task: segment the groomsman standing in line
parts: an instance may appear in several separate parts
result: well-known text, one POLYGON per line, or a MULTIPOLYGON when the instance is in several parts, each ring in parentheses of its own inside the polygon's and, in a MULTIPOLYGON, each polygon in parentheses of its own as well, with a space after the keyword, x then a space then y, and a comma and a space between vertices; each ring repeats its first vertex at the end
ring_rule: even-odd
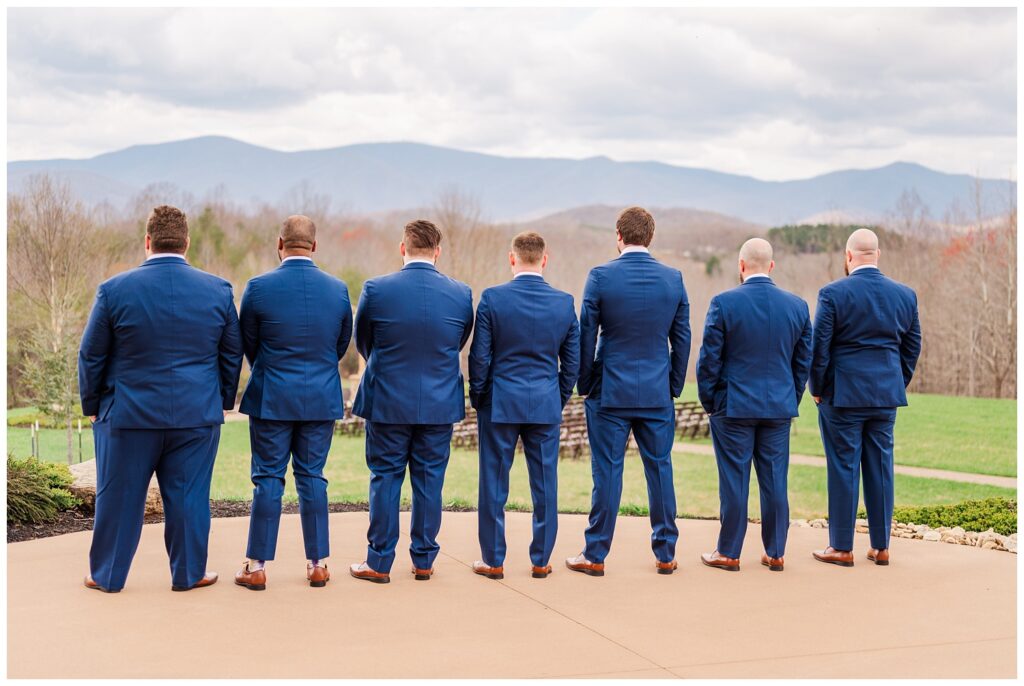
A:
POLYGON ((647 479, 654 554, 658 573, 670 574, 676 569, 675 548, 678 534, 671 454, 675 432, 674 399, 682 392, 690 349, 689 306, 681 272, 657 262, 648 252, 655 230, 654 218, 642 207, 629 207, 619 215, 615 230, 620 257, 591 271, 585 287, 580 319, 581 335, 579 393, 586 397, 585 407, 592 460, 593 481, 592 504, 584 552, 565 561, 569 569, 594 576, 604 575, 604 560, 609 551, 621 497, 625 451, 631 430, 637 443, 647 479))
POLYGON ((846 277, 820 289, 814 327, 810 391, 818 407, 820 428, 826 455, 829 502, 829 547, 813 553, 818 561, 849 567, 855 564, 852 551, 861 473, 870 535, 869 560, 879 565, 889 565, 889 540, 894 497, 893 472, 893 433, 897 407, 908 405, 905 390, 911 381, 922 346, 916 293, 910 288, 883 275, 878 267, 880 252, 877 235, 869 229, 857 229, 848 240, 845 253, 846 277))
POLYGON ((738 263, 741 285, 712 298, 707 316, 697 368, 699 398, 710 419, 712 437, 718 466, 721 530, 716 550, 701 556, 704 565, 736 572, 746 530, 751 461, 756 471, 760 491, 762 539, 765 551, 760 562, 773 571, 782 571, 789 523, 787 483, 791 418, 798 416, 798 408, 806 385, 811 359, 811 324, 806 301, 777 287, 769 275, 774 267, 772 247, 765 239, 752 238, 741 247, 738 263))
POLYGON ((79 383, 83 412, 92 418, 96 453, 97 495, 87 588, 110 592, 122 590, 140 538, 149 483, 155 471, 163 501, 165 542, 170 561, 173 591, 185 591, 215 584, 218 574, 206 570, 210 521, 209 495, 212 473, 225 411, 233 409, 243 354, 231 283, 190 266, 185 258, 190 243, 186 215, 172 206, 156 206, 147 222, 145 243, 146 261, 139 267, 113 277, 99 286, 79 352, 79 383))
POLYGON ((246 563, 235 577, 235 583, 255 591, 266 588, 265 562, 275 558, 287 466, 292 463, 307 561, 306 577, 312 587, 323 587, 330 577, 325 560, 329 555, 327 480, 323 473, 333 436, 335 420, 345 415, 338 365, 347 350, 352 334, 352 313, 347 284, 319 269, 311 257, 317 248, 315 225, 307 216, 295 215, 285 221, 276 245, 281 266, 248 282, 241 304, 240 319, 244 351, 252 370, 239 410, 250 417, 251 477, 254 485, 246 563))
POLYGON ((450 453, 452 424, 465 417, 464 379, 460 367, 460 354, 473 328, 472 294, 468 285, 441 274, 434 265, 441 252, 441 233, 431 221, 419 220, 407 223, 400 248, 405 264, 401 271, 366 281, 360 298, 355 321, 356 346, 367 362, 352 412, 366 420, 366 460, 370 471, 368 548, 366 561, 350 565, 351 576, 378 583, 388 583, 399 536, 399 512, 401 489, 408 467, 412 483, 411 554, 415 579, 429 581, 439 548, 436 538, 441 523, 443 481, 450 453))
POLYGON ((469 361, 471 403, 478 411, 479 453, 479 539, 483 559, 472 566, 475 573, 494 579, 502 579, 506 545, 504 533, 504 508, 509 492, 509 475, 518 441, 523 440, 533 503, 533 539, 530 548, 533 578, 546 578, 551 571, 550 562, 558 525, 557 481, 560 429, 563 409, 575 386, 579 364, 579 329, 572 295, 550 287, 541 275, 548 259, 543 238, 538 233, 526 232, 515 236, 509 258, 513 276, 511 282, 484 290, 479 303, 469 361))

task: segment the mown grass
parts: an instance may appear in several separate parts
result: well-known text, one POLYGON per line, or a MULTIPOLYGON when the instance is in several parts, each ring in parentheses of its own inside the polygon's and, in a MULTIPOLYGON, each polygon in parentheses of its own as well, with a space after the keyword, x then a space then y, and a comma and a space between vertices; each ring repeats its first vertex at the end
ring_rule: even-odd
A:
MULTIPOLYGON (((895 433, 895 460, 897 464, 965 472, 1015 477, 1017 473, 1016 419, 1017 401, 1013 399, 968 398, 925 394, 910 394, 909 405, 898 410, 895 433)), ((818 425, 817 408, 810 396, 805 394, 800 407, 800 416, 794 424, 791 441, 791 453, 824 456, 818 425)), ((689 382, 684 390, 684 398, 696 400, 696 385, 689 382)))
MULTIPOLYGON (((697 517, 716 517, 718 513, 717 472, 713 457, 682 453, 674 456, 675 481, 679 513, 697 517)), ((211 495, 214 499, 248 500, 251 496, 249 473, 250 456, 247 422, 232 422, 223 426, 221 443, 215 469, 211 495)), ((336 436, 326 470, 330 500, 338 502, 366 502, 368 493, 369 473, 366 466, 363 439, 336 436)), ((1015 498, 1015 491, 1005 488, 896 475, 896 505, 910 507, 943 504, 998 496, 1015 498)), ((813 466, 793 465, 790 469, 790 498, 793 518, 822 517, 827 511, 825 469, 813 466)), ((476 452, 456 450, 452 455, 446 477, 444 499, 450 504, 475 507, 477 498, 478 458, 476 452)), ((566 512, 585 512, 589 510, 592 483, 589 460, 562 460, 559 470, 559 509, 566 512)), ((629 455, 626 463, 621 511, 630 514, 647 514, 646 484, 638 455, 629 455)), ((511 480, 510 508, 527 510, 532 506, 524 461, 520 457, 514 464, 511 480)), ((42 431, 43 456, 55 461, 64 461, 63 434, 59 431, 42 431)), ((28 455, 28 430, 8 428, 9 449, 19 456, 28 455)), ((750 516, 757 517, 759 512, 756 479, 752 476, 750 516)), ((92 457, 91 433, 87 431, 83 443, 86 460, 92 457)), ((294 484, 289 476, 285 497, 295 500, 294 484)), ((402 491, 407 502, 411 493, 408 481, 402 491)))

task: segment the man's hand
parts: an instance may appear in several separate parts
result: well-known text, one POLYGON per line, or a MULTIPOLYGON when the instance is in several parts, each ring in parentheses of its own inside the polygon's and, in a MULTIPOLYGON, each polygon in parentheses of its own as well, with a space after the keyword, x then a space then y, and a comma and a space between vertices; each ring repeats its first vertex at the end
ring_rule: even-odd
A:
POLYGON ((813 399, 816 405, 820 404, 821 400, 821 396, 812 396, 813 399))
POLYGON ((94 415, 89 417, 91 423, 95 423, 97 421, 98 415, 94 415))

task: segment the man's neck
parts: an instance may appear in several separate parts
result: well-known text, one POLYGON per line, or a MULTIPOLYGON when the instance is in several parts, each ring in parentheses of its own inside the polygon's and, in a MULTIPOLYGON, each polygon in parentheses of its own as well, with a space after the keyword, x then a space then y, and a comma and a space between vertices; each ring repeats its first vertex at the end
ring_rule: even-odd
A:
POLYGON ((424 263, 434 265, 435 263, 433 259, 429 257, 425 256, 416 256, 404 255, 403 260, 404 264, 407 265, 413 263, 424 263))
POLYGON ((524 268, 517 271, 513 273, 513 279, 519 278, 521 276, 537 276, 543 278, 541 270, 538 268, 532 269, 528 268, 524 268))
POLYGON ((872 269, 878 269, 878 265, 875 263, 863 263, 858 265, 850 267, 849 273, 851 274, 856 271, 869 268, 872 269))
POLYGON ((753 278, 763 278, 770 279, 769 274, 764 272, 759 272, 755 273, 749 273, 744 276, 744 282, 745 282, 753 278))

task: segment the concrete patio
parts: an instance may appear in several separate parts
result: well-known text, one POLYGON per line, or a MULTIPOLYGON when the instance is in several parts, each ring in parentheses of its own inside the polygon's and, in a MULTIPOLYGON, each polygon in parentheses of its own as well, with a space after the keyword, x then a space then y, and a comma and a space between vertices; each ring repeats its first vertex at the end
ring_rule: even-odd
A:
POLYGON ((714 548, 718 522, 682 520, 678 572, 670 577, 654 574, 647 519, 620 517, 605 578, 592 578, 567 571, 561 559, 580 551, 585 516, 562 515, 553 573, 546 581, 529 578, 529 514, 508 515, 509 557, 503 582, 472 575, 470 565, 478 556, 475 513, 445 513, 435 578, 416 583, 408 572, 407 512, 391 585, 374 585, 349 578, 346 564, 364 559, 366 513, 331 514, 332 580, 323 590, 305 585, 298 516, 284 517, 278 559, 270 565, 268 591, 256 593, 233 585, 231 578, 243 558, 247 519, 214 519, 209 567, 222 575, 216 587, 172 594, 160 525, 147 526, 125 591, 113 596, 83 589, 90 532, 8 545, 8 676, 74 678, 151 677, 363 677, 605 677, 1003 677, 1016 677, 1016 554, 894 538, 891 567, 876 567, 863 559, 868 537, 857 535, 857 566, 847 569, 815 563, 809 551, 826 544, 827 531, 792 528, 785 573, 772 573, 760 565, 759 527, 750 526, 740 574, 703 568, 697 554, 714 548))

